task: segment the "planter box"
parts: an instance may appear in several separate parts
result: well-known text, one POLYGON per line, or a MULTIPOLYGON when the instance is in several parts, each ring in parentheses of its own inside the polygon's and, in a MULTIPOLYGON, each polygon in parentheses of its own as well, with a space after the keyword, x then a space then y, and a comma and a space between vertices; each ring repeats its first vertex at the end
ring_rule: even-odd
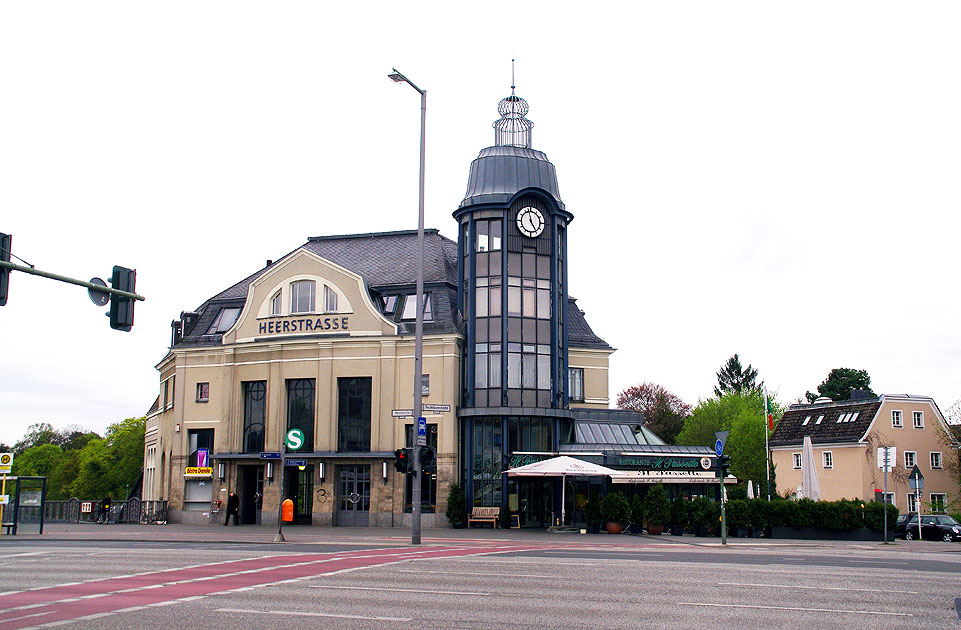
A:
MULTIPOLYGON (((872 530, 864 529, 849 531, 841 531, 818 528, 770 527, 770 537, 780 539, 825 540, 870 541, 881 541, 883 536, 882 532, 876 532, 872 530)), ((889 542, 894 540, 893 531, 888 530, 889 542)))

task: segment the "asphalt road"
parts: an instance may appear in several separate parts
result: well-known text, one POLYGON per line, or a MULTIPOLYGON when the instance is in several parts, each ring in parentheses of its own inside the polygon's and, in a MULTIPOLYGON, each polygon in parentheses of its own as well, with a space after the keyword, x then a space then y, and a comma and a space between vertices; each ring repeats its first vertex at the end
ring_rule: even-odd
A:
POLYGON ((204 542, 43 541, 12 542, 7 538, 0 547, 0 630, 49 627, 116 628, 431 628, 739 628, 961 628, 961 552, 923 553, 865 548, 722 548, 663 544, 602 545, 531 540, 444 541, 415 547, 397 542, 337 541, 287 545, 204 542))

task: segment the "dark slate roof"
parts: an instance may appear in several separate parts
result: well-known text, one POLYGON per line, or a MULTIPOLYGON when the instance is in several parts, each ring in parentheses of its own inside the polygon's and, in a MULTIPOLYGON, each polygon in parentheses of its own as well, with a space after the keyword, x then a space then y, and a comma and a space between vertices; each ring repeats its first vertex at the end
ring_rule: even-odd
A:
POLYGON ((586 320, 584 312, 577 307, 575 298, 568 298, 568 329, 569 343, 571 347, 606 349, 611 349, 611 347, 606 341, 595 334, 586 320))
MULTIPOLYGON (((399 295, 412 293, 416 286, 416 230, 313 237, 302 247, 363 277, 375 303, 380 306, 379 295, 399 295)), ((435 229, 426 229, 425 234, 425 289, 431 294, 433 319, 424 324, 424 334, 439 334, 461 331, 462 327, 457 308, 457 243, 443 236, 435 229)), ((183 332, 183 339, 177 346, 221 346, 222 334, 205 334, 222 308, 243 308, 250 284, 270 268, 266 266, 207 300, 197 310, 198 316, 194 324, 183 332)), ((568 299, 569 342, 571 347, 610 349, 609 345, 593 332, 574 299, 568 299)), ((414 334, 414 321, 397 321, 399 335, 414 334)), ((399 313, 387 318, 399 318, 399 313)))
POLYGON ((471 164, 468 184, 465 197, 458 208, 462 209, 473 205, 493 203, 503 204, 508 203, 518 192, 530 188, 539 188, 550 194, 560 209, 564 211, 564 205, 560 197, 555 168, 544 153, 534 149, 512 146, 493 146, 481 150, 478 156, 471 164))
POLYGON ((778 424, 769 441, 771 446, 801 445, 804 437, 809 435, 813 444, 817 444, 859 441, 864 435, 881 406, 881 398, 866 399, 816 404, 793 405, 789 407, 778 424), (837 422, 842 415, 858 413, 855 421, 837 422), (819 425, 817 420, 823 413, 824 418, 819 425), (805 426, 804 421, 807 416, 811 418, 805 426))

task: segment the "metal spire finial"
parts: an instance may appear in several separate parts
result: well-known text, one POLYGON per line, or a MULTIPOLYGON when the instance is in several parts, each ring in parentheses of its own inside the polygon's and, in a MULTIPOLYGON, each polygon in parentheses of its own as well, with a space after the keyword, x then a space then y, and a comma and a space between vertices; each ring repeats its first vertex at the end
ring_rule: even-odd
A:
POLYGON ((501 100, 498 106, 498 111, 502 118, 492 123, 495 130, 495 145, 502 146, 513 146, 527 148, 531 148, 531 128, 535 125, 525 117, 529 110, 528 103, 522 98, 515 95, 514 70, 514 59, 512 59, 512 76, 511 95, 501 100))

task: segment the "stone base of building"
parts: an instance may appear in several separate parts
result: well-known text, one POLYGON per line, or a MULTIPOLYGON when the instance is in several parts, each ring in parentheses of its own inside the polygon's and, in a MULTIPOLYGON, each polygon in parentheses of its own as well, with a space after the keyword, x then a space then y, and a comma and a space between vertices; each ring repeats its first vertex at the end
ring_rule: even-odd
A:
MULTIPOLYGON (((225 512, 206 512, 182 510, 170 510, 168 514, 168 522, 191 525, 223 525, 225 512)), ((368 527, 397 528, 409 529, 411 525, 411 514, 379 513, 370 513, 368 527)), ((449 522, 444 514, 430 513, 422 513, 421 518, 421 528, 449 528, 449 522)), ((286 523, 284 527, 290 527, 296 529, 307 527, 334 527, 332 513, 312 514, 312 521, 311 525, 286 523)), ((276 513, 261 512, 259 525, 277 525, 278 521, 276 513)))

